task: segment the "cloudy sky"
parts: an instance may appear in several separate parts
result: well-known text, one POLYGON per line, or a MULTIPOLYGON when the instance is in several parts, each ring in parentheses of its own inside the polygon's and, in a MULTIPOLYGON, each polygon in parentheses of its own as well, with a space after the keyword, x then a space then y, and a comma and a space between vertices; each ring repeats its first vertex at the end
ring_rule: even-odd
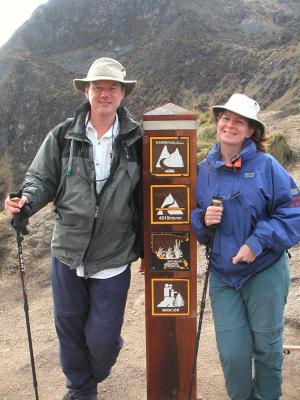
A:
POLYGON ((48 0, 6 0, 1 2, 0 25, 0 47, 7 42, 7 41, 12 35, 25 21, 29 19, 32 13, 40 4, 44 4, 48 2, 48 0))

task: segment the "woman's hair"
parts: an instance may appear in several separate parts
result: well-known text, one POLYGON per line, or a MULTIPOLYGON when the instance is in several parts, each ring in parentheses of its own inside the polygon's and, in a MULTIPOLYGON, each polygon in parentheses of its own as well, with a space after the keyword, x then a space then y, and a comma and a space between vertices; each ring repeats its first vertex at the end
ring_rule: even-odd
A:
POLYGON ((268 139, 267 138, 265 132, 259 124, 252 120, 248 119, 250 127, 254 127, 255 129, 253 134, 250 139, 255 143, 257 150, 262 152, 266 152, 266 143, 268 139))
MULTIPOLYGON (((261 125, 253 120, 252 120, 248 118, 244 117, 248 120, 249 126, 255 128, 254 132, 250 139, 255 143, 257 150, 262 152, 266 152, 266 143, 268 139, 267 138, 264 129, 262 129, 261 125)), ((214 111, 215 122, 218 123, 219 119, 221 118, 223 114, 226 110, 224 108, 224 110, 217 111, 219 112, 214 111)))

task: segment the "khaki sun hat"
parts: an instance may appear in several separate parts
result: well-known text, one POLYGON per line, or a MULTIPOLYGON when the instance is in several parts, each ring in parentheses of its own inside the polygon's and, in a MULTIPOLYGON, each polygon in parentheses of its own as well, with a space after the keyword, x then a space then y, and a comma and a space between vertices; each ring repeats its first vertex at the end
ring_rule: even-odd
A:
POLYGON ((105 80, 116 81, 122 83, 125 89, 125 97, 127 96, 135 89, 137 81, 133 80, 125 80, 126 71, 122 64, 115 60, 111 58, 100 58, 95 60, 89 69, 86 77, 82 79, 74 79, 73 84, 76 89, 80 91, 84 91, 86 87, 87 83, 96 81, 105 80))
POLYGON ((223 110, 227 110, 233 112, 249 119, 257 123, 262 130, 263 134, 265 130, 265 126, 262 121, 259 120, 258 115, 260 111, 260 107, 258 103, 254 100, 242 94, 234 93, 224 105, 220 105, 212 106, 212 110, 214 114, 215 118, 217 118, 218 113, 223 110))

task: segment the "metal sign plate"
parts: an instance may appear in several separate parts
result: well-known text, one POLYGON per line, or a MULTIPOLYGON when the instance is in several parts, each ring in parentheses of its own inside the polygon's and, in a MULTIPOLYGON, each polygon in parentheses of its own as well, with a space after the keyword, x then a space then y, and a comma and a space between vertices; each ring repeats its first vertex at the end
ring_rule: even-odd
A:
POLYGON ((162 136, 158 137, 150 137, 150 174, 157 176, 189 176, 189 150, 190 146, 189 141, 189 137, 167 137, 162 136))
POLYGON ((152 185, 151 188, 150 200, 151 208, 151 224, 188 224, 190 220, 190 188, 186 185, 152 185))
POLYGON ((151 233, 151 269, 157 271, 168 271, 172 270, 181 271, 186 271, 190 270, 190 232, 167 232, 163 233, 151 233))
POLYGON ((151 279, 152 301, 152 316, 186 316, 190 314, 190 279, 151 279))

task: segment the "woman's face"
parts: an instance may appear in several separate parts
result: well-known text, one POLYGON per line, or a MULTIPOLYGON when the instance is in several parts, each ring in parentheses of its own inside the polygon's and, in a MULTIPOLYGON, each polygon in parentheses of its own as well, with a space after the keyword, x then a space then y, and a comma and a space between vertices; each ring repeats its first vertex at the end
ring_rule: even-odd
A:
POLYGON ((218 120, 217 125, 217 134, 221 144, 235 147, 241 149, 245 139, 250 138, 254 132, 255 128, 250 126, 248 119, 240 115, 230 111, 225 110, 221 115, 218 120))

